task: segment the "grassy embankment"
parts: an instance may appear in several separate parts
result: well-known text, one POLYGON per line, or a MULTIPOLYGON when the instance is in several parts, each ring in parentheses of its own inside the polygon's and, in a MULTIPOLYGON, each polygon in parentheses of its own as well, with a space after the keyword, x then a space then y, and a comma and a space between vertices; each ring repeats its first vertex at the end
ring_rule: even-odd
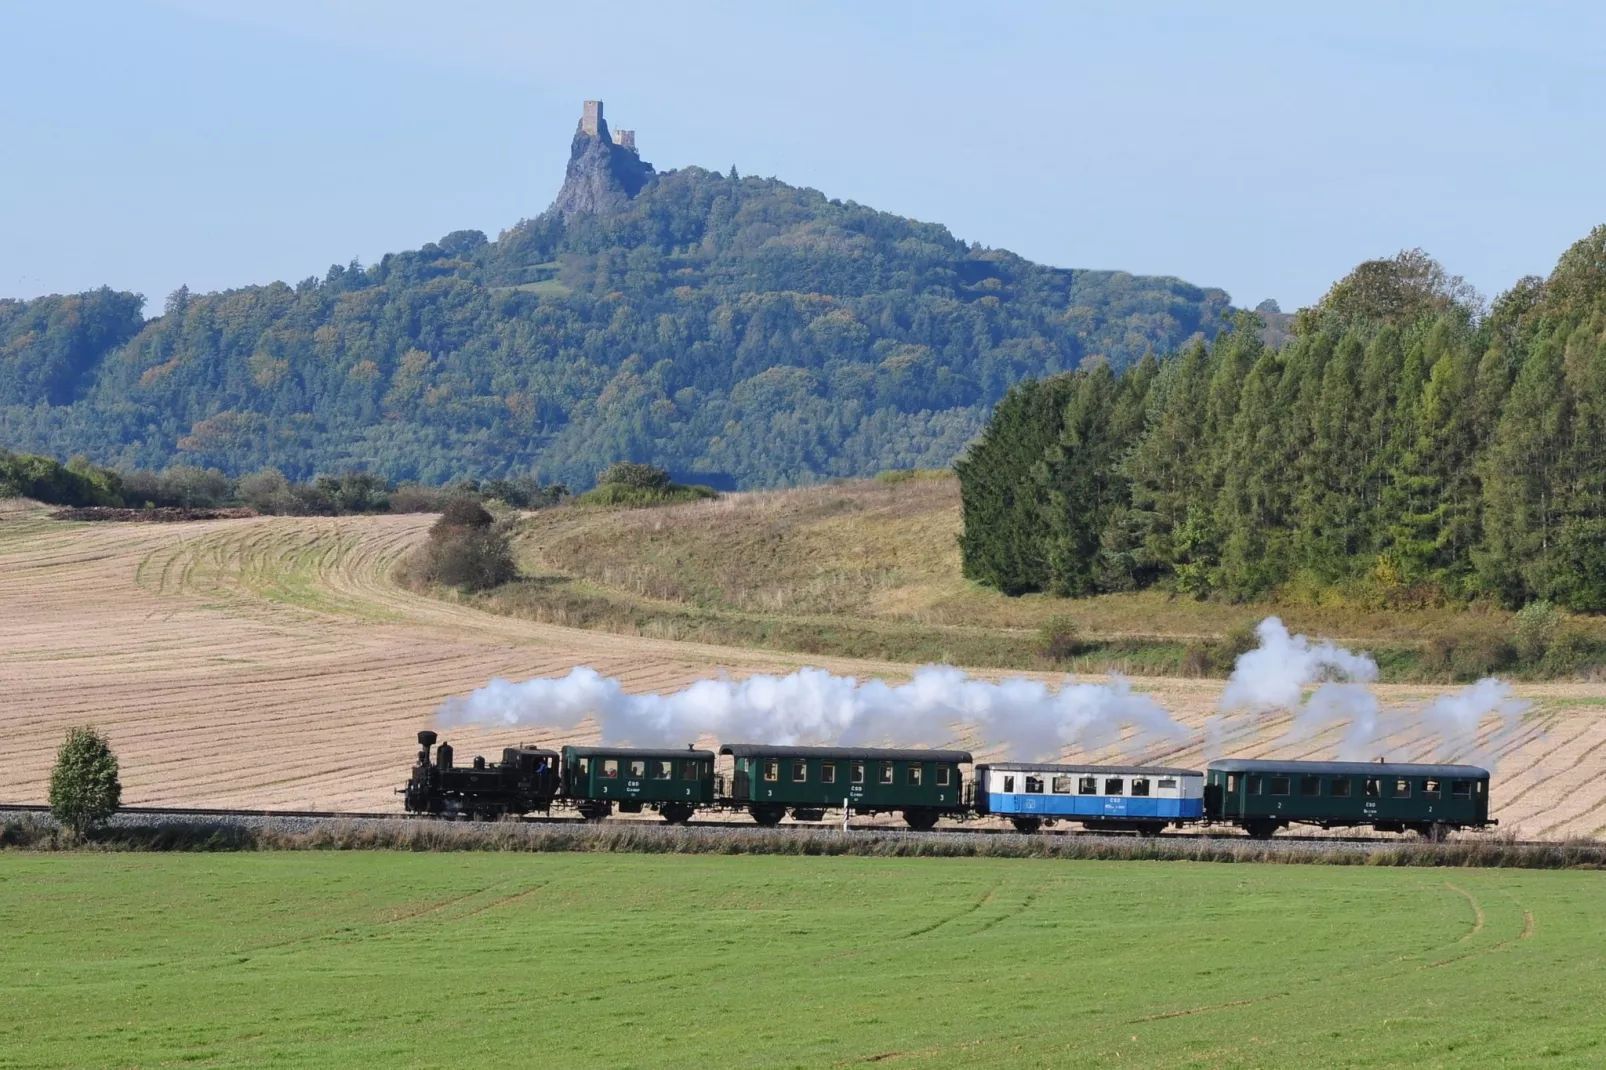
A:
POLYGON ((1606 937, 1594 918, 1600 874, 921 859, 362 853, 0 856, 0 982, 8 996, 0 1037, 6 1067, 141 1065, 388 1067, 463 1065, 831 1067, 872 1062, 937 1067, 1356 1065, 1393 1066, 1598 1065, 1606 1038, 1597 1010, 1606 993, 1606 937))
MULTIPOLYGON (((957 482, 950 477, 868 481, 781 492, 730 495, 715 501, 640 510, 553 508, 524 519, 517 544, 525 580, 472 599, 484 609, 553 623, 629 634, 835 655, 1019 669, 1116 670, 1139 675, 1226 675, 1236 654, 1254 644, 1248 630, 1267 614, 1280 614, 1291 628, 1350 641, 1376 655, 1387 679, 1441 682, 1475 678, 1495 669, 1513 675, 1545 675, 1538 667, 1510 663, 1513 615, 1488 606, 1389 610, 1346 604, 1223 604, 1148 592, 1071 601, 1038 595, 1011 599, 962 579, 956 540, 961 527, 957 482)), ((1578 619, 1566 627, 1606 643, 1606 623, 1578 619)))

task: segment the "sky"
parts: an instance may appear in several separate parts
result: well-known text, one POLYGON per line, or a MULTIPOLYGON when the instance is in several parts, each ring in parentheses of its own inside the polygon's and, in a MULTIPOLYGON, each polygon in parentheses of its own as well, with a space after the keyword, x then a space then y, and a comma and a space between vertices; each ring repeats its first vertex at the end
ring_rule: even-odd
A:
POLYGON ((1420 246, 1491 298, 1525 274, 1547 274, 1564 249, 1606 218, 1601 103, 1606 100, 1606 5, 1529 2, 1163 3, 989 2, 640 3, 497 0, 115 0, 0 1, 0 297, 112 287, 144 293, 150 316, 180 283, 199 292, 324 274, 331 263, 370 262, 466 227, 496 233, 545 209, 558 190, 582 99, 602 98, 610 125, 636 130, 640 154, 661 170, 694 164, 777 178, 897 214, 945 224, 955 236, 1058 266, 1168 275, 1226 289, 1240 306, 1274 297, 1286 311, 1312 302, 1359 261, 1420 246))

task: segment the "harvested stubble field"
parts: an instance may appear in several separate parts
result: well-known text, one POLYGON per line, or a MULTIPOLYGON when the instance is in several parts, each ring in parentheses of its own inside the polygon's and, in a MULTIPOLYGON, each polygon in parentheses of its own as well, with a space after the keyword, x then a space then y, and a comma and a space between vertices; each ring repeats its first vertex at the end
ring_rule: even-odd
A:
POLYGON ((928 1067, 1599 1066, 1606 1035, 1597 1012, 1606 994, 1598 873, 971 859, 276 852, 220 855, 0 854, 0 976, 9 1012, 0 1019, 0 1064, 8 1067, 169 1065, 256 1066, 834 1067, 873 1064, 928 1067))
MULTIPOLYGON (((789 671, 808 663, 841 673, 905 678, 909 664, 790 654, 576 629, 499 614, 406 591, 391 581, 394 563, 423 537, 432 517, 263 518, 171 525, 62 523, 13 506, 0 516, 0 716, 8 753, 0 802, 32 802, 44 798, 53 752, 66 725, 92 720, 108 731, 122 761, 126 804, 375 810, 399 808, 395 794, 416 749, 412 738, 445 696, 468 691, 491 678, 561 674, 580 662, 621 678, 632 691, 668 691, 721 672, 789 671)), ((1599 835, 1606 824, 1606 684, 1527 684, 1519 690, 1540 703, 1520 733, 1504 743, 1492 799, 1503 828, 1533 839, 1599 835)), ((1278 748, 1285 717, 1229 724, 1223 748, 1236 756, 1327 756, 1329 738, 1278 748)), ((1219 681, 1153 677, 1137 681, 1185 723, 1202 728, 1222 687, 1219 681)), ((556 744, 564 738, 518 729, 455 733, 461 755, 523 741, 556 744)), ((1197 764, 1206 758, 1202 736, 1183 748, 1124 754, 1126 758, 1197 764)), ((1428 686, 1383 686, 1377 691, 1388 703, 1414 703, 1442 689, 1428 686)), ((979 758, 996 755, 956 732, 931 744, 974 744, 979 758)), ((714 502, 705 522, 714 527, 727 503, 714 502)), ((1407 740, 1405 751, 1426 752, 1424 740, 1407 740)))

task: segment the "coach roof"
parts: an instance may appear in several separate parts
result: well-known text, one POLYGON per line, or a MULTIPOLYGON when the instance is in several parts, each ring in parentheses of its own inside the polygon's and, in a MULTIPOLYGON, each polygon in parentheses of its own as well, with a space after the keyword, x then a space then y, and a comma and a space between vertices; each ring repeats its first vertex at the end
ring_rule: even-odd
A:
POLYGON ((972 763, 971 753, 966 751, 843 747, 783 746, 743 743, 723 744, 719 753, 741 758, 828 758, 852 760, 923 762, 928 761, 965 764, 972 763))
POLYGON ((577 757, 637 759, 653 759, 658 760, 677 759, 713 760, 716 756, 712 751, 692 749, 615 747, 599 746, 575 746, 571 745, 564 748, 565 752, 577 757))
POLYGON ((1034 772, 1070 774, 1085 773, 1104 775, 1137 776, 1203 776, 1200 770, 1170 767, 1118 765, 1109 765, 1092 763, 1079 765, 1019 763, 986 763, 983 768, 1011 772, 1034 772))
POLYGON ((1208 763, 1207 769, 1231 773, 1288 773, 1347 776, 1392 776, 1486 779, 1491 776, 1487 769, 1471 765, 1376 762, 1329 762, 1238 759, 1220 759, 1208 763))

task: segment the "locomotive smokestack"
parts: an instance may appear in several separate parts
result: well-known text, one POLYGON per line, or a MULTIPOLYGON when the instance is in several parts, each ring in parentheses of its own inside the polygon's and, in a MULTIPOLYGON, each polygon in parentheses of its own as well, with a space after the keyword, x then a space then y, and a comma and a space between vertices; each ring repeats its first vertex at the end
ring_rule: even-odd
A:
POLYGON ((422 730, 417 734, 418 743, 423 747, 428 748, 434 745, 438 738, 437 733, 431 730, 422 730))

